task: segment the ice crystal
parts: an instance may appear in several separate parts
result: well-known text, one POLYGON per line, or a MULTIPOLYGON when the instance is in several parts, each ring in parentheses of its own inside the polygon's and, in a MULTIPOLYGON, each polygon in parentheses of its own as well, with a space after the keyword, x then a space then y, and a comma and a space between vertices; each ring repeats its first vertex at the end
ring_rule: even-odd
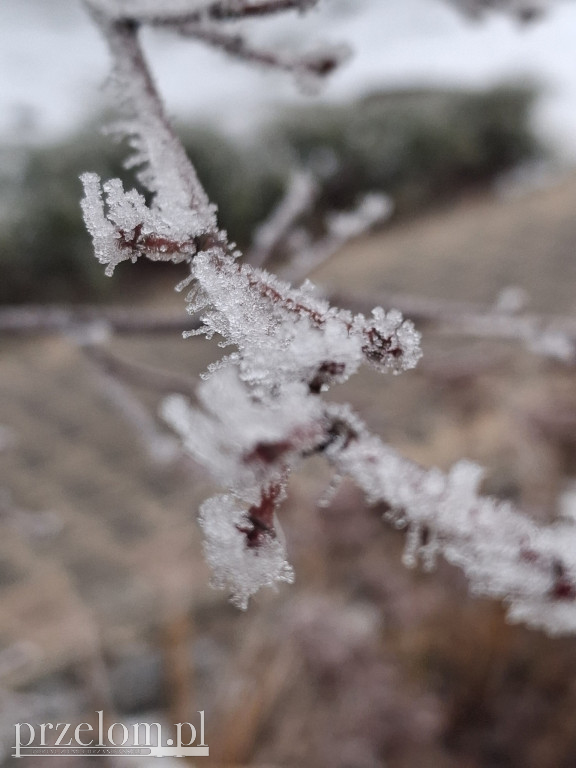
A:
POLYGON ((163 111, 134 32, 134 24, 114 23, 98 3, 92 2, 93 13, 108 41, 114 60, 114 71, 110 81, 115 101, 122 106, 126 117, 108 130, 128 138, 132 153, 125 166, 138 168, 137 176, 142 185, 152 194, 149 207, 143 196, 134 190, 125 191, 119 178, 106 182, 101 189, 99 176, 88 172, 81 177, 86 192, 82 205, 87 227, 94 241, 96 256, 107 266, 106 273, 111 274, 118 263, 128 259, 134 260, 143 254, 152 260, 187 261, 196 251, 195 239, 208 234, 217 235, 216 207, 210 203, 181 144, 172 131, 163 111))

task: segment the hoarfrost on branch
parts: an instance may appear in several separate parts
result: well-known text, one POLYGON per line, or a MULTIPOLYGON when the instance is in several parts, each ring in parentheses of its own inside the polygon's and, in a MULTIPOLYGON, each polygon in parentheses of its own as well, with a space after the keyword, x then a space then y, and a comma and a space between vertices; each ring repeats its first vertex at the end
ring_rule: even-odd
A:
MULTIPOLYGON (((145 257, 189 264, 187 307, 190 313, 201 313, 201 327, 195 332, 218 340, 233 350, 207 371, 198 390, 199 407, 193 407, 185 397, 173 396, 165 400, 163 412, 189 452, 229 491, 203 502, 200 512, 207 558, 214 572, 213 584, 228 591, 242 609, 259 588, 294 579, 276 516, 291 472, 308 456, 321 453, 338 475, 350 475, 371 501, 385 504, 387 520, 407 530, 406 565, 414 565, 419 558, 430 569, 439 554, 464 570, 475 593, 504 599, 510 605, 510 617, 556 633, 576 631, 576 528, 569 522, 542 528, 508 504, 478 495, 481 470, 470 462, 460 462, 448 474, 424 469, 403 458, 369 431, 349 407, 326 403, 321 393, 352 376, 362 364, 397 374, 413 368, 421 357, 419 332, 398 311, 375 308, 369 317, 336 308, 317 296, 309 281, 299 288, 239 259, 241 255, 217 222, 215 206, 210 203, 191 164, 167 120, 140 47, 138 30, 146 22, 197 38, 250 61, 327 75, 338 65, 341 56, 328 53, 304 57, 299 65, 279 54, 267 62, 241 37, 232 38, 214 31, 216 24, 291 10, 304 11, 317 3, 307 0, 248 0, 170 3, 158 11, 158 4, 135 0, 118 3, 93 0, 87 4, 109 44, 114 64, 113 88, 127 115, 114 129, 128 135, 134 152, 128 164, 139 167, 138 178, 151 194, 150 204, 135 190, 126 191, 118 179, 102 183, 95 174, 84 173, 84 215, 98 257, 110 275, 119 262, 145 257)), ((333 219, 328 233, 339 243, 386 214, 389 204, 384 198, 367 197, 356 212, 333 219)), ((253 262, 263 264, 277 237, 287 230, 300 209, 295 194, 261 234, 253 262)), ((468 10, 496 7, 524 13, 535 4, 517 1, 484 3, 458 0, 468 10)), ((313 183, 298 176, 294 185, 306 195, 313 195, 313 183)))

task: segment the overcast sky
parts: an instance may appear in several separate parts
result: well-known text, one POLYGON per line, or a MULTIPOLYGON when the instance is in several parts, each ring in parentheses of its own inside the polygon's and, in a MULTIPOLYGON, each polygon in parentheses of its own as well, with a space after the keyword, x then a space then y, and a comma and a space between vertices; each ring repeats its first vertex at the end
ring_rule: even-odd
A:
MULTIPOLYGON (((256 21, 248 27, 256 41, 305 48, 317 40, 350 42, 356 57, 331 81, 322 98, 339 99, 376 87, 430 84, 483 86, 506 79, 534 79, 547 88, 537 115, 538 126, 564 151, 576 158, 576 2, 570 0, 560 5, 541 22, 522 28, 508 18, 493 18, 481 24, 466 22, 444 0, 324 0, 325 10, 266 22, 256 21)), ((42 135, 56 136, 72 128, 103 100, 100 87, 107 73, 106 49, 76 0, 0 0, 0 134, 21 129, 25 123, 34 123, 42 135)), ((229 61, 222 55, 159 33, 148 35, 146 42, 163 93, 172 114, 219 118, 232 128, 244 128, 280 101, 301 99, 289 77, 265 72, 229 61)))

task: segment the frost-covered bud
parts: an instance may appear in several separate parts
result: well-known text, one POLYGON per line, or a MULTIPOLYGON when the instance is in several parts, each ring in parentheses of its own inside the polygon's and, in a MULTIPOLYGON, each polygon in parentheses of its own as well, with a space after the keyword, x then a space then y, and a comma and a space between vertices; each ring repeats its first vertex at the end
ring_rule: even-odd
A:
POLYGON ((200 509, 200 523, 205 535, 204 550, 207 561, 213 572, 212 585, 217 588, 228 591, 234 604, 243 610, 247 608, 249 598, 263 587, 274 586, 278 583, 292 583, 294 579, 293 571, 286 559, 285 547, 281 537, 263 533, 257 547, 250 546, 246 536, 246 531, 254 528, 249 516, 247 506, 230 494, 224 494, 212 498, 203 503, 200 509))
POLYGON ((372 311, 372 318, 365 323, 361 329, 363 340, 362 352, 370 365, 381 371, 391 369, 396 373, 414 368, 422 356, 420 345, 421 335, 416 331, 412 322, 408 320, 403 320, 401 313, 396 310, 392 310, 387 313, 379 307, 372 311))
POLYGON ((192 408, 183 397, 175 396, 167 398, 163 405, 163 416, 182 437, 185 449, 208 470, 216 481, 235 489, 260 488, 263 484, 276 482, 282 474, 301 454, 314 448, 323 435, 324 426, 322 404, 310 396, 305 384, 287 384, 273 401, 259 400, 239 378, 237 369, 231 366, 220 370, 199 387, 198 394, 203 410, 192 408))
POLYGON ((206 216, 200 212, 177 208, 169 213, 154 202, 149 208, 144 197, 134 189, 125 192, 121 179, 112 179, 102 184, 98 174, 84 173, 81 178, 85 192, 82 207, 87 228, 92 237, 96 256, 100 262, 106 265, 106 274, 110 276, 119 263, 129 260, 134 261, 142 256, 154 261, 170 261, 177 263, 189 260, 196 252, 195 240, 206 233, 206 216))
POLYGON ((317 93, 328 76, 343 65, 348 62, 352 55, 352 49, 347 44, 331 45, 319 47, 313 52, 301 57, 295 69, 298 85, 305 94, 313 95, 317 93))
POLYGON ((341 380, 345 380, 346 374, 346 366, 344 362, 328 361, 324 361, 318 367, 309 383, 309 389, 312 394, 318 394, 328 389, 333 384, 341 380))

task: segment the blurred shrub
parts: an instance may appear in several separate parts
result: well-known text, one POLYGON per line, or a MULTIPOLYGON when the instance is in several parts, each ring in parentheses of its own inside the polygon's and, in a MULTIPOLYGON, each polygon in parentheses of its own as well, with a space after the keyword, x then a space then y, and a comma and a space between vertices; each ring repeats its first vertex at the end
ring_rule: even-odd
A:
POLYGON ((0 260, 3 276, 0 282, 0 301, 7 302, 46 300, 54 301, 93 298, 104 295, 115 287, 104 276, 101 268, 93 257, 90 240, 83 225, 79 204, 82 188, 78 177, 83 170, 94 169, 105 176, 118 175, 121 165, 119 148, 107 142, 105 138, 80 133, 62 145, 43 147, 2 147, 0 155, 10 157, 9 171, 0 178, 0 260))
POLYGON ((508 86, 482 92, 421 90, 374 93, 350 105, 307 109, 289 113, 271 129, 272 138, 290 148, 297 163, 314 168, 323 181, 323 206, 328 209, 352 206, 358 195, 369 189, 383 190, 395 200, 397 215, 410 214, 437 202, 448 200, 461 190, 485 184, 501 173, 537 155, 541 150, 530 128, 529 115, 536 93, 532 88, 508 86))
MULTIPOLYGON (((256 224, 264 219, 280 197, 290 169, 296 165, 311 167, 320 179, 322 192, 315 215, 331 209, 348 208, 366 190, 381 190, 393 195, 398 215, 410 214, 438 201, 448 200, 461 190, 487 183, 500 173, 536 155, 539 149, 529 127, 529 112, 536 93, 529 88, 503 87, 479 93, 432 90, 374 93, 346 106, 296 108, 279 115, 252 143, 229 139, 211 125, 187 127, 182 131, 186 146, 211 198, 219 203, 221 224, 242 247, 246 247, 256 224)), ((83 130, 63 144, 43 147, 0 146, 0 236, 0 302, 79 300, 110 298, 125 289, 122 268, 118 280, 108 281, 91 255, 91 246, 81 219, 79 204, 81 188, 78 176, 85 170, 94 170, 106 178, 121 176, 130 187, 135 181, 120 166, 126 148, 98 135, 83 130)), ((130 269, 130 284, 135 280, 134 271, 130 269)), ((138 274, 148 274, 144 265, 138 274)))

